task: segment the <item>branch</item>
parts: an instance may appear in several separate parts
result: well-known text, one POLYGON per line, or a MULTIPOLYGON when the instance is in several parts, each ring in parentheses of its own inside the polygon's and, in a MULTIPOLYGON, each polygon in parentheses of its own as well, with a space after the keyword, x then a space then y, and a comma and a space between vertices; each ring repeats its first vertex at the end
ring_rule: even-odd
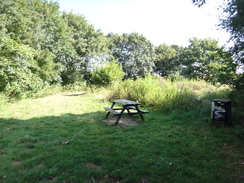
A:
POLYGON ((196 6, 200 7, 207 2, 205 1, 207 0, 192 0, 192 3, 196 6))

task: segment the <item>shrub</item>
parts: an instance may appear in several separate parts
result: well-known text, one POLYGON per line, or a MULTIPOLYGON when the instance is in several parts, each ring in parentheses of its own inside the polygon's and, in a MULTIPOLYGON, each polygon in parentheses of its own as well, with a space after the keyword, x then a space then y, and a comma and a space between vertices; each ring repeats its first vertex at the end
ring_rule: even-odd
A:
POLYGON ((0 92, 4 92, 6 94, 10 97, 15 98, 22 98, 26 96, 31 92, 35 92, 39 90, 43 87, 43 82, 39 76, 34 72, 37 68, 35 57, 37 54, 34 49, 27 45, 17 43, 17 42, 9 37, 7 37, 0 33, 0 43, 1 41, 0 50, 1 54, 0 55, 0 92))
POLYGON ((33 74, 28 70, 25 71, 27 72, 19 72, 13 69, 11 73, 8 76, 8 81, 6 85, 2 91, 3 92, 8 96, 11 98, 15 99, 19 99, 28 97, 31 93, 35 93, 42 89, 44 87, 44 83, 43 82, 40 78, 33 74))
POLYGON ((104 65, 100 67, 98 67, 93 71, 91 73, 91 80, 92 84, 94 84, 100 86, 107 86, 117 81, 121 81, 123 78, 125 74, 123 71, 123 70, 119 63, 115 61, 111 62, 108 62, 104 65))
POLYGON ((77 81, 71 84, 64 85, 63 88, 64 91, 73 91, 71 92, 78 91, 86 91, 87 89, 87 82, 84 78, 80 77, 79 81, 77 81))

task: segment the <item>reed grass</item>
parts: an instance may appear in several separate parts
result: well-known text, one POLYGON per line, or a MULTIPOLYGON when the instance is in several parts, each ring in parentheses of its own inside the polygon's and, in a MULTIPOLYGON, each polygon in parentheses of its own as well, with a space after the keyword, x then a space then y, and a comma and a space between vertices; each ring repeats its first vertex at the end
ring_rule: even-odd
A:
POLYGON ((113 84, 109 89, 110 92, 107 91, 107 99, 120 98, 124 98, 129 99, 140 102, 145 106, 164 109, 165 111, 169 111, 178 110, 185 111, 194 110, 198 108, 202 108, 204 103, 203 101, 206 100, 210 101, 215 98, 228 98, 229 93, 231 91, 229 87, 217 87, 210 84, 204 81, 197 81, 186 79, 180 78, 180 80, 176 80, 172 81, 170 78, 166 79, 156 76, 149 75, 144 78, 137 78, 136 80, 128 79, 122 82, 118 82, 113 84))

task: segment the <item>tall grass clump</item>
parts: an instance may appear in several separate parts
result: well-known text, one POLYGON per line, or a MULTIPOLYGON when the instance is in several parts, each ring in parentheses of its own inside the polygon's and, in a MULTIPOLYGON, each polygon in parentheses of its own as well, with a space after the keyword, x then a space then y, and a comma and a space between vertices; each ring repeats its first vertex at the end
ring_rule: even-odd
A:
POLYGON ((34 93, 32 93, 27 97, 30 98, 37 98, 44 97, 50 95, 56 94, 62 91, 63 89, 63 87, 59 84, 55 85, 48 85, 44 87, 38 91, 34 93))
POLYGON ((190 90, 182 85, 178 85, 170 80, 167 80, 157 76, 148 75, 144 78, 137 78, 136 80, 128 79, 122 82, 113 84, 110 89, 111 91, 109 98, 123 98, 132 100, 137 101, 148 107, 162 108, 165 110, 171 111, 175 109, 186 110, 191 109, 196 101, 196 95, 190 90))
POLYGON ((29 92, 23 92, 17 95, 11 95, 7 92, 0 92, 0 107, 2 103, 6 103, 11 102, 22 100, 28 98, 38 98, 54 94, 58 93, 63 91, 63 87, 62 86, 58 84, 59 85, 47 85, 34 92, 35 91, 29 92))
POLYGON ((5 95, 2 93, 0 93, 0 109, 4 109, 3 108, 6 104, 7 103, 7 99, 6 95, 5 95))
POLYGON ((27 91, 18 91, 18 93, 13 94, 9 93, 11 92, 5 91, 0 92, 0 99, 0 103, 2 103, 1 101, 5 101, 10 102, 17 101, 28 98, 37 98, 44 97, 50 95, 56 94, 62 92, 75 92, 86 91, 88 90, 88 86, 86 81, 84 80, 80 80, 79 82, 71 83, 73 84, 68 84, 63 86, 60 84, 55 84, 51 85, 47 83, 43 84, 44 85, 39 86, 39 88, 34 91, 35 90, 27 91))
POLYGON ((182 77, 178 78, 177 77, 171 78, 172 77, 165 78, 157 76, 148 75, 145 78, 129 79, 119 82, 114 83, 109 89, 110 91, 107 97, 108 99, 123 98, 139 102, 148 107, 160 108, 166 111, 171 111, 175 110, 182 111, 195 111, 201 114, 209 116, 211 109, 211 101, 214 99, 228 99, 229 94, 231 90, 229 86, 214 86, 209 83, 204 81, 190 80, 182 77))
POLYGON ((81 80, 81 81, 66 85, 65 84, 62 88, 63 91, 67 91, 76 92, 84 91, 88 90, 88 84, 85 80, 81 80))

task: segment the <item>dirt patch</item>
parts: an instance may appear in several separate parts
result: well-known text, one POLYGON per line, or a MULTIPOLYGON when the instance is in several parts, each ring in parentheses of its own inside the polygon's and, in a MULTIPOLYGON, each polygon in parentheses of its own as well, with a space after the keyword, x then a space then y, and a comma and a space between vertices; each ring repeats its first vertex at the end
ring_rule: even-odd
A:
POLYGON ((72 97, 77 96, 85 95, 85 93, 68 93, 70 94, 66 94, 63 96, 68 96, 72 97))
MULTIPOLYGON (((99 183, 103 183, 107 182, 112 183, 121 183, 122 181, 116 179, 116 178, 108 176, 109 175, 105 175, 99 182, 99 183)), ((91 177, 93 182, 95 183, 96 182, 93 177, 91 177)))
POLYGON ((90 162, 85 165, 91 170, 100 169, 100 166, 96 164, 90 162))
MULTIPOLYGON (((119 122, 117 126, 135 126, 140 124, 137 120, 131 117, 122 117, 119 122)), ((117 119, 117 117, 110 117, 107 119, 102 120, 107 124, 111 126, 115 125, 115 123, 117 119)))
POLYGON ((47 182, 57 182, 57 178, 55 177, 48 177, 48 179, 44 181, 47 182))
POLYGON ((233 157, 227 156, 225 157, 226 161, 232 168, 231 172, 232 172, 233 177, 234 177, 239 180, 239 181, 244 182, 244 173, 243 175, 244 169, 244 156, 242 152, 243 152, 243 148, 241 147, 239 147, 233 144, 224 144, 224 148, 226 152, 232 154, 234 153, 238 158, 233 160, 233 157), (239 155, 241 156, 238 156, 239 155))
POLYGON ((40 164, 37 164, 36 168, 41 168, 45 165, 42 163, 38 163, 40 164))
POLYGON ((12 164, 15 165, 19 165, 23 162, 19 161, 12 161, 12 164))

